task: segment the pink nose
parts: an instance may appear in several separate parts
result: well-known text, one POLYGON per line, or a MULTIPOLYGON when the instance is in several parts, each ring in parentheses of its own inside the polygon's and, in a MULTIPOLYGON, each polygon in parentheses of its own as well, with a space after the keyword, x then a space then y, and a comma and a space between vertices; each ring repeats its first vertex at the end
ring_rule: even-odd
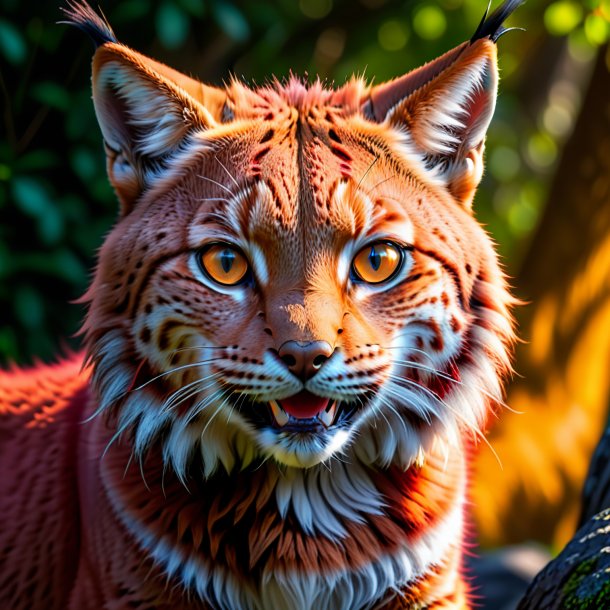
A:
POLYGON ((281 359, 287 366, 289 370, 303 381, 310 379, 320 368, 323 364, 333 354, 333 349, 331 345, 325 341, 300 342, 291 340, 282 344, 279 349, 278 354, 281 359))

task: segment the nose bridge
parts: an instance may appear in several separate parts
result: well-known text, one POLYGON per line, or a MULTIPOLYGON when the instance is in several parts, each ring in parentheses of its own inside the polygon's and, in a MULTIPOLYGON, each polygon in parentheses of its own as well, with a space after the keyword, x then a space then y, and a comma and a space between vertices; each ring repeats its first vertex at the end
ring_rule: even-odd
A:
POLYGON ((342 320, 342 305, 339 296, 316 291, 298 290, 289 290, 272 299, 267 301, 267 320, 270 325, 278 347, 288 341, 307 343, 322 341, 333 345, 342 320))

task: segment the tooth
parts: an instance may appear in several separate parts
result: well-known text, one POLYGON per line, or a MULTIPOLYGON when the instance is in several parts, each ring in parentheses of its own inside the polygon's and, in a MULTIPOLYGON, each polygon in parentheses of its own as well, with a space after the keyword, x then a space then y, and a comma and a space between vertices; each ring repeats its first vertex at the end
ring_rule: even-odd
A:
POLYGON ((289 419, 289 415, 285 411, 274 399, 269 402, 274 419, 278 426, 283 427, 288 423, 289 419))
POLYGON ((324 411, 320 412, 317 416, 318 420, 326 427, 330 427, 333 423, 336 414, 337 408, 337 402, 333 401, 324 411))

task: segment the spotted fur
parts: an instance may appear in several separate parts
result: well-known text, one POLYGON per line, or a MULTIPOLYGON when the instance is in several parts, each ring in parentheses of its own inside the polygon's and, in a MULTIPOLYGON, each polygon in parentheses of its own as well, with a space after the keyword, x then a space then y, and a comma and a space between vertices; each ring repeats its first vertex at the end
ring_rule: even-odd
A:
POLYGON ((475 218, 470 205, 481 174, 484 137, 494 109, 497 81, 495 40, 517 2, 511 0, 482 23, 474 38, 407 76, 373 87, 356 78, 335 91, 294 77, 253 89, 233 79, 223 90, 204 85, 120 44, 108 24, 83 3, 70 2, 65 17, 90 35, 97 47, 93 62, 93 96, 108 156, 108 173, 121 204, 121 217, 101 248, 94 279, 83 300, 89 307, 84 327, 85 369, 77 371, 78 357, 55 367, 8 373, 0 381, 0 411, 5 438, 3 461, 15 469, 0 497, 3 518, 1 607, 93 609, 126 607, 248 609, 468 608, 468 590, 460 571, 469 444, 481 436, 489 413, 499 403, 513 335, 509 293, 490 240, 475 218), (265 420, 268 406, 304 391, 343 405, 340 417, 330 425, 298 430, 265 420), (198 263, 202 247, 217 242, 229 243, 245 254, 253 273, 247 283, 227 287, 214 282, 198 263), (399 271, 382 285, 357 282, 350 269, 357 251, 376 240, 393 241, 402 251, 399 271), (333 350, 316 374, 305 380, 293 374, 277 352, 286 341, 325 341, 333 350), (25 518, 34 515, 39 526, 19 540, 25 518), (33 490, 36 507, 22 501, 33 490))

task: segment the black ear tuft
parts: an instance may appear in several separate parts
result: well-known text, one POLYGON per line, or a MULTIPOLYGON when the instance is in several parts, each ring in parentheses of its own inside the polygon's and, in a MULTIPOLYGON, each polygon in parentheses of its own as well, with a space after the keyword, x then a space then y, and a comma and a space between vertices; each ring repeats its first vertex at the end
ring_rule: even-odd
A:
POLYGON ((72 25, 84 32, 91 38, 96 48, 108 42, 118 42, 116 37, 105 17, 98 15, 85 0, 67 0, 67 8, 59 7, 67 19, 60 22, 65 24, 72 25))
POLYGON ((488 16, 489 9, 489 5, 478 27, 470 41, 472 43, 479 39, 488 38, 495 42, 505 33, 511 29, 520 29, 518 28, 504 28, 503 23, 525 0, 506 0, 503 4, 498 7, 492 14, 488 16))

